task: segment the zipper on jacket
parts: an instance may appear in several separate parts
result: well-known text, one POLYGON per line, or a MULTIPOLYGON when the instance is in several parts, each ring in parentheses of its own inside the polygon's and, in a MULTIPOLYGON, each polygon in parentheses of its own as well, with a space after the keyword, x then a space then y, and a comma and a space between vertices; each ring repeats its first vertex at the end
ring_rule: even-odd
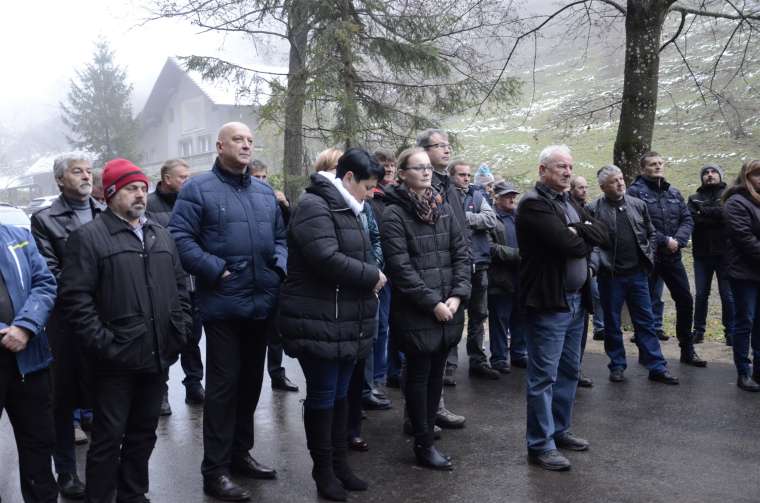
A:
POLYGON ((335 319, 337 320, 339 317, 339 295, 340 289, 339 285, 336 285, 335 292, 335 319))

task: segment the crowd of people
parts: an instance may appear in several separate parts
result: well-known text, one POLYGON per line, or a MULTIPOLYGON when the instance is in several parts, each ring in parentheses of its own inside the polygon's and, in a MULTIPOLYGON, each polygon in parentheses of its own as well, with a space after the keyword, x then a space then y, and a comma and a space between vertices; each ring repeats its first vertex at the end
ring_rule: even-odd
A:
POLYGON ((368 450, 361 432, 362 410, 391 408, 384 386, 402 389, 405 432, 413 437, 413 453, 419 467, 451 471, 455 461, 435 446, 441 428, 463 428, 466 418, 445 408, 443 387, 456 385, 459 343, 465 330, 469 376, 492 381, 524 368, 527 410, 526 441, 528 462, 548 470, 569 470, 571 463, 560 451, 586 451, 590 442, 571 432, 576 389, 594 385, 580 370, 591 319, 593 339, 604 340, 611 383, 624 383, 627 364, 622 327, 622 306, 628 305, 639 361, 653 382, 678 385, 659 346, 666 339, 661 296, 666 285, 676 305, 676 331, 682 364, 707 367, 693 347, 704 339, 712 277, 717 276, 726 344, 732 345, 739 389, 760 392, 760 232, 760 160, 746 161, 735 181, 726 183, 722 167, 707 163, 699 173, 701 187, 686 200, 666 179, 664 157, 651 151, 641 157, 641 173, 628 188, 620 168, 606 165, 596 173, 602 196, 588 201, 588 181, 573 174, 573 155, 566 145, 551 145, 540 151, 536 184, 527 190, 453 155, 447 132, 433 128, 419 133, 415 145, 400 152, 328 149, 319 155, 307 186, 295 205, 268 184, 268 166, 252 158, 254 137, 245 123, 226 123, 218 132, 216 161, 209 171, 191 177, 186 161, 167 160, 154 193, 143 170, 127 159, 111 159, 102 169, 102 201, 93 197, 94 179, 90 156, 76 151, 57 157, 52 170, 62 193, 51 206, 32 215, 32 231, 0 225, 4 246, 0 254, 0 411, 7 411, 16 439, 22 496, 26 502, 55 502, 59 496, 91 502, 148 502, 149 464, 160 416, 172 414, 167 398, 168 368, 179 358, 185 375, 186 403, 203 407, 203 490, 221 501, 246 501, 252 495, 236 478, 274 479, 278 473, 253 457, 255 411, 262 387, 266 360, 273 389, 299 391, 282 366, 283 351, 298 360, 306 381, 303 421, 317 494, 331 501, 345 501, 349 491, 366 491, 369 485, 350 466, 348 450, 368 450), (83 420, 92 408, 85 483, 76 472, 76 414, 83 420), (681 251, 692 242, 697 302, 691 293, 681 251), (205 379, 199 343, 205 332, 205 379))

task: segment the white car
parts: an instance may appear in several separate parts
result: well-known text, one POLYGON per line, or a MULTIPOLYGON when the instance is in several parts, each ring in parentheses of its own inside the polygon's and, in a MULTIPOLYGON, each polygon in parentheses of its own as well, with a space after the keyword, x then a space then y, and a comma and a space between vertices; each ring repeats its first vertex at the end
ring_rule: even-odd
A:
POLYGON ((51 196, 44 196, 32 199, 28 206, 24 209, 28 215, 31 215, 37 211, 51 206, 54 201, 60 196, 56 195, 53 195, 51 196))
POLYGON ((31 230, 31 226, 30 219, 24 211, 12 205, 5 203, 0 203, 0 224, 9 225, 26 228, 27 230, 31 230))

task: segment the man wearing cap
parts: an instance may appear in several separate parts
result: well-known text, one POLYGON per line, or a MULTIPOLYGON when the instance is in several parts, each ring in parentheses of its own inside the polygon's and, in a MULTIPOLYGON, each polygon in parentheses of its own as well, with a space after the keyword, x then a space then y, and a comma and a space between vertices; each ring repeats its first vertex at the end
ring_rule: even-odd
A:
POLYGON ((489 334, 491 355, 490 362, 493 369, 504 374, 510 373, 511 365, 524 369, 527 364, 524 317, 519 305, 517 290, 520 258, 515 227, 518 190, 512 183, 501 181, 494 184, 493 191, 495 210, 499 223, 491 232, 491 243, 490 247, 491 263, 488 272, 488 306, 489 334))
MULTIPOLYGON (((76 339, 67 323, 59 300, 51 315, 46 328, 54 358, 52 369, 53 383, 53 402, 56 433, 56 445, 54 459, 61 496, 77 500, 84 497, 84 485, 78 477, 75 453, 75 430, 73 418, 74 408, 90 406, 92 382, 90 382, 87 362, 76 339)), ((51 206, 35 213, 31 218, 31 229, 39 250, 53 275, 59 280, 63 266, 65 248, 68 237, 73 230, 91 221, 103 211, 104 207, 91 196, 93 179, 91 157, 85 152, 69 152, 55 158, 52 171, 61 193, 51 206)))
POLYGON ((167 371, 186 343, 191 320, 184 273, 174 242, 166 229, 145 217, 148 181, 141 169, 126 159, 114 159, 106 164, 103 173, 104 193, 108 207, 99 217, 75 230, 68 239, 61 279, 60 301, 73 333, 89 357, 94 375, 94 419, 91 445, 88 452, 86 470, 86 500, 92 503, 118 501, 144 501, 148 488, 148 462, 156 441, 156 430, 167 371))
POLYGON ((185 269, 198 279, 197 293, 206 336, 206 391, 203 427, 204 457, 201 467, 205 494, 226 501, 242 501, 250 498, 250 493, 230 478, 233 473, 247 478, 274 479, 276 471, 258 462, 249 454, 254 444, 253 417, 261 390, 267 344, 268 324, 272 322, 281 282, 285 278, 287 258, 286 230, 273 188, 251 176, 249 165, 253 147, 253 135, 245 124, 234 122, 223 125, 219 132, 216 147, 218 156, 211 170, 188 181, 180 192, 169 225, 185 269))
POLYGON ((724 173, 721 167, 716 164, 706 164, 700 171, 701 186, 688 199, 688 207, 694 221, 692 240, 695 284, 696 289, 694 317, 694 343, 703 343, 706 321, 709 295, 711 288, 713 275, 717 276, 719 294, 721 302, 725 341, 728 346, 732 344, 735 310, 733 296, 723 264, 723 255, 726 249, 728 240, 721 201, 726 185, 723 180, 724 173))

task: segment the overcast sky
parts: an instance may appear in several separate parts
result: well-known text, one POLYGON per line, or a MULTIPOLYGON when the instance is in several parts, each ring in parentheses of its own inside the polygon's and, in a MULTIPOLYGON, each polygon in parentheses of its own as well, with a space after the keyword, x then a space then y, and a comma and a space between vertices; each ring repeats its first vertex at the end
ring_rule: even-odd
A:
MULTIPOLYGON (((254 54, 250 44, 238 37, 225 37, 215 34, 201 34, 185 20, 158 21, 139 26, 150 15, 145 8, 146 0, 27 0, 3 2, 3 13, 0 19, 0 45, 5 67, 0 83, 0 121, 7 126, 21 127, 36 122, 35 118, 58 113, 58 103, 66 94, 69 80, 76 70, 91 60, 96 39, 103 35, 111 44, 117 63, 127 69, 128 76, 135 88, 133 103, 136 112, 140 110, 167 56, 198 54, 234 56, 237 61, 251 63, 262 58, 254 54)), ((277 65, 283 61, 265 61, 277 65)))

